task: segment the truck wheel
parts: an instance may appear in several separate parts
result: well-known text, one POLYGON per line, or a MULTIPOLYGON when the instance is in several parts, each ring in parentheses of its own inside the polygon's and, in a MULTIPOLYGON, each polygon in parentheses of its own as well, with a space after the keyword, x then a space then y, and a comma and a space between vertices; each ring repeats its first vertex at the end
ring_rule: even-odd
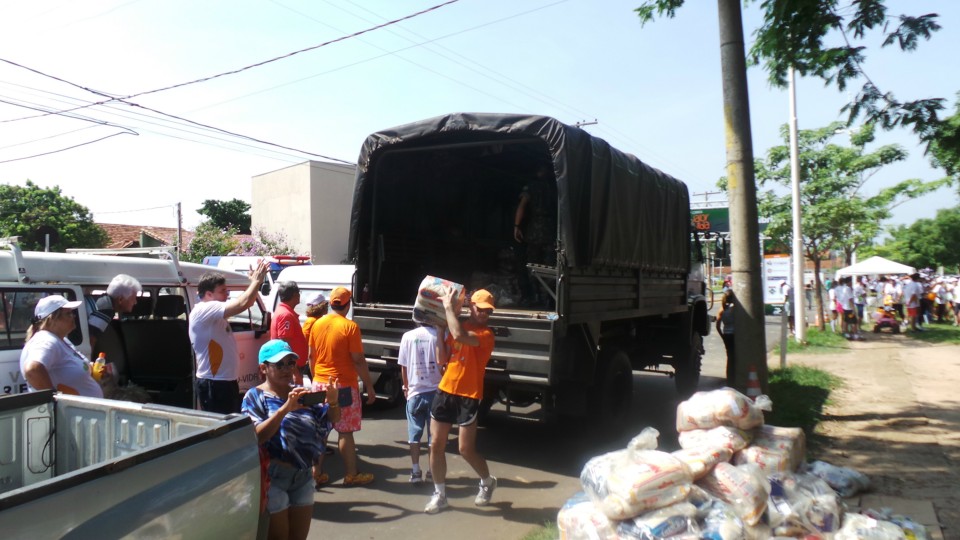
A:
POLYGON ((687 398, 693 394, 698 388, 701 366, 703 350, 703 337, 697 332, 692 332, 691 335, 688 355, 685 361, 674 366, 675 374, 675 385, 678 393, 682 398, 687 398))
POLYGON ((618 431, 626 424, 626 420, 630 416, 632 403, 633 379, 632 367, 628 356, 624 351, 615 349, 602 364, 603 373, 599 390, 599 411, 598 425, 605 431, 618 431))
POLYGON ((402 386, 402 380, 398 369, 382 374, 374 384, 374 389, 378 396, 383 398, 383 406, 387 408, 392 408, 403 402, 404 396, 402 386))

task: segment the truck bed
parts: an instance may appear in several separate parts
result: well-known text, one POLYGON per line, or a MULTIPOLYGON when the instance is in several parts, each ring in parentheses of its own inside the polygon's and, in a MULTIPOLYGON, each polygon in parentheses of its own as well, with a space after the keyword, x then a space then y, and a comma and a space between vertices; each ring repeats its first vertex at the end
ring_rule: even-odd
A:
POLYGON ((136 536, 169 537, 173 536, 251 538, 256 537, 260 499, 260 474, 258 448, 252 423, 244 415, 220 415, 169 407, 39 392, 0 398, 0 479, 0 525, 4 538, 82 538, 136 536))

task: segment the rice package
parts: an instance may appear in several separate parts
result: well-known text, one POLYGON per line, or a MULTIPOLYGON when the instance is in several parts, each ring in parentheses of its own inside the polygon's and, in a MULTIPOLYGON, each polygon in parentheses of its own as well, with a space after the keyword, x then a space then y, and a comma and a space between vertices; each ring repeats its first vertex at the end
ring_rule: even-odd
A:
POLYGON ((643 513, 681 501, 685 498, 690 489, 692 477, 688 469, 680 460, 668 453, 654 450, 621 450, 595 457, 588 461, 580 475, 581 483, 585 491, 607 517, 614 520, 621 520, 638 516, 643 513))
POLYGON ((678 441, 682 449, 705 448, 725 448, 735 452, 747 447, 753 439, 753 433, 737 428, 721 426, 710 429, 686 431, 678 433, 678 441))
POLYGON ((858 513, 845 513, 843 521, 843 525, 835 536, 833 540, 906 540, 903 530, 895 524, 884 520, 878 520, 858 513))
POLYGON ((569 498, 558 513, 557 521, 560 540, 617 540, 617 535, 615 531, 615 525, 593 503, 591 499, 582 491, 569 498))
POLYGON ((859 472, 849 468, 837 466, 821 461, 813 461, 807 467, 807 472, 822 479, 842 497, 845 498, 850 497, 859 492, 869 488, 869 478, 865 475, 859 472))
POLYGON ((697 483, 709 493, 728 503, 747 525, 756 525, 766 511, 769 485, 763 472, 756 465, 746 464, 738 467, 728 463, 718 463, 711 472, 697 483))
POLYGON ((772 403, 767 396, 758 396, 756 402, 750 398, 734 389, 725 387, 717 390, 697 392, 689 399, 680 403, 677 410, 676 425, 678 432, 727 426, 747 430, 760 426, 764 422, 763 411, 772 409, 772 403))
POLYGON ((687 466, 695 480, 699 479, 709 473, 715 465, 721 462, 729 462, 733 454, 731 449, 723 447, 703 447, 684 448, 671 453, 679 459, 687 466))
POLYGON ((419 286, 413 309, 413 319, 419 322, 432 325, 446 325, 446 317, 444 307, 440 297, 450 289, 454 290, 457 303, 456 311, 459 312, 465 299, 465 293, 463 285, 437 277, 426 276, 419 286))
POLYGON ((768 504, 768 520, 775 534, 779 536, 804 537, 808 535, 832 535, 839 530, 841 523, 842 509, 837 495, 829 485, 821 479, 810 474, 776 473, 769 476, 770 492, 768 504))
POLYGON ((637 517, 620 522, 617 527, 617 533, 620 540, 651 540, 681 537, 699 538, 700 529, 697 522, 697 508, 687 502, 682 502, 649 512, 637 517))
POLYGON ((764 425, 756 431, 751 445, 733 456, 733 464, 755 463, 768 473, 796 471, 805 461, 805 436, 802 429, 764 425))

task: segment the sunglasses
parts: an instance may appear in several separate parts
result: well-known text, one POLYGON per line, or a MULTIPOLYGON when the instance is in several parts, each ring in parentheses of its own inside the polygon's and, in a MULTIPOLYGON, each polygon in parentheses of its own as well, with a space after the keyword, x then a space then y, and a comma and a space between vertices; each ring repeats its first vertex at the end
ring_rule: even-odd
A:
POLYGON ((292 368, 296 366, 296 360, 289 360, 284 362, 283 361, 279 362, 272 363, 277 369, 292 368))

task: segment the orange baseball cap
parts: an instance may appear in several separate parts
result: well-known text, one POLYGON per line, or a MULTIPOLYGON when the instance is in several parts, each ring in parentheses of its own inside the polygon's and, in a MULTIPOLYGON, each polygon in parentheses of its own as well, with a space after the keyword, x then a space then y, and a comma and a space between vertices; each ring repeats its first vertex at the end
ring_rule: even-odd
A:
POLYGON ((479 289, 471 295, 471 302, 479 308, 484 309, 495 309, 494 303, 495 301, 494 296, 488 291, 484 289, 479 289))
POLYGON ((350 301, 352 296, 351 291, 343 287, 337 287, 331 292, 330 297, 330 303, 335 306, 341 306, 346 305, 350 301))

